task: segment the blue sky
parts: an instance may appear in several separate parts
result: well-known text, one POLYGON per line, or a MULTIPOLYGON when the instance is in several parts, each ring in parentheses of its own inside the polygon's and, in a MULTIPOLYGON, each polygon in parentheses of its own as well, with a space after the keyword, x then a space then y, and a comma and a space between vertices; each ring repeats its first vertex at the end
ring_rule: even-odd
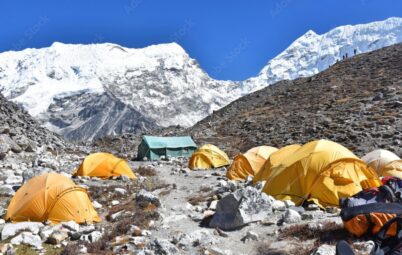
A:
POLYGON ((392 16, 402 17, 402 1, 394 0, 275 0, 118 0, 111 1, 97 0, 67 0, 47 1, 43 0, 31 1, 10 0, 0 2, 0 52, 31 47, 39 48, 49 46, 55 41, 67 43, 90 43, 113 42, 129 47, 143 47, 148 45, 176 41, 194 58, 198 61, 203 69, 211 76, 218 79, 242 80, 256 75, 268 61, 287 47, 290 43, 310 29, 318 33, 323 33, 338 25, 365 23, 385 19, 392 16))

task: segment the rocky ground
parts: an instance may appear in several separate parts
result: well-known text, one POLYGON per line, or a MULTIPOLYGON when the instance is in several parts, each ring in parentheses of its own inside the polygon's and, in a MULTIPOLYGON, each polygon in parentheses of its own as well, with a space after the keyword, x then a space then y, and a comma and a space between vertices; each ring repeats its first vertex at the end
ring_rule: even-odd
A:
MULTIPOLYGON (((139 178, 134 182, 126 178, 116 178, 112 180, 101 180, 97 178, 75 178, 74 181, 88 190, 94 206, 102 218, 102 222, 90 225, 79 225, 73 222, 69 222, 56 225, 28 222, 13 224, 0 221, 1 241, 0 250, 9 254, 146 254, 308 254, 334 254, 334 243, 341 239, 349 240, 360 254, 367 254, 372 244, 363 240, 354 240, 343 228, 338 209, 333 208, 323 211, 312 205, 307 208, 297 207, 290 201, 277 201, 261 192, 249 182, 235 182, 227 180, 225 176, 225 168, 208 171, 190 171, 187 167, 187 161, 182 159, 171 159, 154 162, 129 162, 139 178)), ((0 202, 3 214, 16 188, 27 179, 27 173, 34 175, 55 170, 69 176, 85 155, 85 153, 67 154, 56 156, 48 152, 32 157, 19 154, 9 155, 7 162, 0 165, 3 179, 0 186, 1 195, 0 202)))

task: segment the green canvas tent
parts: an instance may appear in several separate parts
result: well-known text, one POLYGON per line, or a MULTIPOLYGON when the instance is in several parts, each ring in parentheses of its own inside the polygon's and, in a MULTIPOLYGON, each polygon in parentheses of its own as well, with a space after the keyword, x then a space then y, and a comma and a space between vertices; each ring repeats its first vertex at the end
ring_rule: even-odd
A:
POLYGON ((141 160, 146 157, 150 160, 158 160, 161 156, 176 157, 190 157, 197 148, 197 146, 194 142, 190 136, 174 137, 164 137, 150 136, 144 135, 140 144, 138 148, 138 154, 137 158, 141 160))

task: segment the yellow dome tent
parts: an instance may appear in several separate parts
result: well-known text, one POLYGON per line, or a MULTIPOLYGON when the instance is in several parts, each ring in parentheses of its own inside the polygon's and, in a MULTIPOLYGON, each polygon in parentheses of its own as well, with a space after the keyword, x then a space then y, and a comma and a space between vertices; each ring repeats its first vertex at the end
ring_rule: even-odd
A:
POLYGON ((395 160, 385 165, 382 169, 382 174, 384 177, 389 176, 393 176, 402 179, 402 160, 395 160))
POLYGON ((234 180, 245 180, 249 176, 254 176, 262 166, 272 153, 278 150, 277 148, 268 146, 261 146, 250 149, 246 153, 237 155, 234 159, 226 174, 227 178, 234 180))
MULTIPOLYGON (((362 160, 365 162, 375 170, 379 176, 385 176, 383 172, 384 172, 385 166, 386 166, 392 162, 395 161, 401 160, 397 155, 392 152, 383 149, 379 149, 371 152, 362 157, 362 160)), ((389 166, 393 169, 395 167, 389 166)), ((396 164, 393 165, 396 166, 396 164)))
POLYGON ((191 155, 189 162, 189 168, 194 170, 195 169, 211 169, 229 165, 229 159, 226 153, 224 152, 214 145, 210 144, 206 144, 201 147, 191 155))
POLYGON ((281 164, 273 169, 263 189, 264 192, 282 200, 290 199, 298 205, 300 205, 305 201, 311 201, 322 207, 331 206, 339 206, 339 198, 349 197, 359 192, 364 188, 379 186, 381 183, 375 171, 343 146, 333 142, 325 140, 318 140, 306 144, 287 158, 283 160, 281 164))
POLYGON ((271 172, 272 168, 276 167, 286 158, 292 154, 300 148, 301 148, 301 145, 297 144, 292 144, 294 145, 289 145, 279 149, 279 150, 272 153, 261 168, 257 173, 253 179, 253 183, 256 184, 257 182, 262 181, 267 179, 271 172))
POLYGON ((85 189, 77 185, 67 177, 61 174, 55 173, 47 173, 35 177, 31 179, 26 183, 17 191, 9 204, 5 218, 14 222, 29 221, 45 222, 49 219, 52 223, 56 223, 73 220, 78 223, 89 223, 102 221, 94 209, 85 189))
POLYGON ((132 179, 136 179, 135 175, 126 161, 108 153, 95 153, 90 155, 85 158, 80 166, 73 175, 76 176, 88 176, 104 178, 104 179, 116 176, 126 176, 132 179))

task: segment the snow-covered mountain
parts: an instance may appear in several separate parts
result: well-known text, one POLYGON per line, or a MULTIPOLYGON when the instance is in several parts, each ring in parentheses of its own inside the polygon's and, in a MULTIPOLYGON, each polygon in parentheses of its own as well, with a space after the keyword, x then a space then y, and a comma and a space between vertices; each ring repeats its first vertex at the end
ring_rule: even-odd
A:
POLYGON ((237 97, 236 89, 240 86, 232 82, 212 80, 183 49, 175 43, 150 46, 142 49, 131 49, 112 44, 70 45, 55 42, 51 47, 40 49, 28 49, 18 52, 7 52, 0 54, 0 89, 5 96, 27 109, 29 113, 42 121, 48 128, 57 132, 72 140, 89 139, 109 134, 145 130, 158 126, 180 125, 189 126, 237 97))
POLYGON ((360 25, 338 27, 320 36, 311 30, 298 39, 265 66, 257 77, 251 78, 243 82, 217 81, 208 76, 188 54, 177 43, 155 45, 140 49, 127 48, 114 44, 71 45, 56 43, 47 48, 5 52, 0 54, 0 90, 6 97, 23 106, 32 115, 43 122, 46 126, 72 140, 90 139, 110 134, 141 131, 160 126, 178 125, 189 126, 241 96, 260 89, 281 80, 310 76, 326 69, 347 54, 351 58, 356 50, 357 54, 374 50, 393 44, 402 42, 402 18, 391 18, 383 21, 360 25))
POLYGON ((301 77, 308 77, 318 73, 326 69, 338 61, 342 60, 344 56, 352 57, 355 54, 364 53, 402 42, 402 18, 389 18, 387 20, 365 24, 340 26, 320 35, 311 30, 307 32, 295 41, 285 50, 276 57, 269 61, 261 71, 257 77, 251 78, 244 82, 243 91, 248 92, 258 90, 270 84, 283 80, 292 80, 301 77))

